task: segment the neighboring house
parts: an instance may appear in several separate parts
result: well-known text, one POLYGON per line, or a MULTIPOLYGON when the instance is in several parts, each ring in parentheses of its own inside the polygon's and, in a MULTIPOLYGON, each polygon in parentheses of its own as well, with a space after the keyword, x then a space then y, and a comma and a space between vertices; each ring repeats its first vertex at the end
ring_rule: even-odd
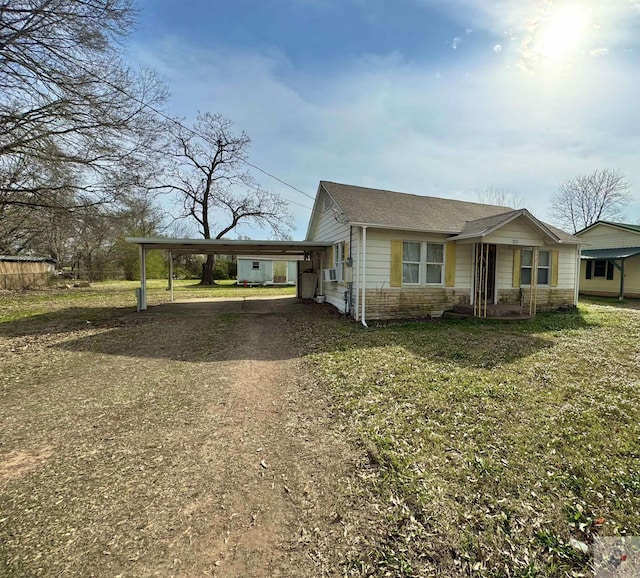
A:
POLYGON ((635 225, 602 221, 597 222, 575 234, 583 242, 585 247, 582 251, 582 260, 580 269, 579 282, 580 293, 587 295, 627 297, 640 298, 640 225, 635 225))
POLYGON ((314 269, 320 272, 318 291, 329 303, 358 320, 420 317, 462 305, 471 306, 475 315, 483 316, 493 307, 505 305, 521 307, 524 314, 533 314, 538 310, 577 304, 577 271, 580 261, 580 240, 537 219, 527 210, 400 193, 321 181, 318 190, 306 237, 306 241, 331 242, 333 246, 323 253, 313 254, 314 269))
POLYGON ((0 256, 0 289, 11 290, 19 290, 31 288, 47 286, 51 277, 55 271, 55 263, 53 260, 46 258, 23 256, 0 256))
POLYGON ((248 284, 271 285, 296 285, 297 283, 299 257, 243 256, 237 258, 237 281, 238 285, 248 284))

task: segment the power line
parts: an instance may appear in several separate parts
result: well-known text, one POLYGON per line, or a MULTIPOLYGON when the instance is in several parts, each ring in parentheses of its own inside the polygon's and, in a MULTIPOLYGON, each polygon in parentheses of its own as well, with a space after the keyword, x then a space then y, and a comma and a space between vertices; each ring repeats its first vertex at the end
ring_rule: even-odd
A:
MULTIPOLYGON (((135 96, 130 94, 121 87, 109 81, 108 79, 100 77, 80 63, 76 62, 76 65, 95 79, 103 83, 120 92, 127 97, 165 119, 214 146, 218 146, 218 143, 214 141, 204 134, 201 134, 196 130, 186 126, 179 121, 171 117, 155 107, 135 96)), ((277 181, 284 185, 314 201, 315 197, 308 194, 300 189, 269 172, 248 161, 239 155, 229 153, 232 157, 277 181)), ((314 210, 293 201, 288 201, 310 210, 314 210)))

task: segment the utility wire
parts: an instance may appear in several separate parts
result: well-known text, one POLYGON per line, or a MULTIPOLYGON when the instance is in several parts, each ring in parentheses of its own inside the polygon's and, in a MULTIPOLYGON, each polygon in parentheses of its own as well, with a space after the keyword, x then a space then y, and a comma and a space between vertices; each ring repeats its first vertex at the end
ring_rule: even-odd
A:
MULTIPOLYGON (((218 142, 215 142, 206 135, 202 134, 178 121, 157 108, 137 97, 128 93, 127 91, 108 80, 99 76, 79 62, 76 62, 76 65, 99 82, 103 83, 120 92, 127 97, 165 119, 214 146, 218 146, 218 142)), ((308 194, 300 189, 269 172, 248 161, 239 155, 229 153, 232 157, 277 181, 295 191, 315 201, 315 197, 308 194)), ((293 201, 289 201, 295 204, 299 205, 310 210, 312 209, 293 201)))

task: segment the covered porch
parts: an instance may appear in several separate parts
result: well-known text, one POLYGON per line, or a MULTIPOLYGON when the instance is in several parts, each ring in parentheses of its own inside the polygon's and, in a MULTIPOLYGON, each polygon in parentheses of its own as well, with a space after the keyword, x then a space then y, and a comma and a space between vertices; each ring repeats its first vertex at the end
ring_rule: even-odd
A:
POLYGON ((561 246, 565 241, 574 246, 573 250, 564 248, 563 266, 574 273, 577 269, 575 243, 574 238, 564 239, 560 235, 568 236, 560 231, 553 229, 537 219, 525 209, 519 209, 508 213, 468 222, 461 233, 449 239, 458 245, 471 245, 471 283, 470 300, 466 308, 475 317, 534 317, 540 306, 547 308, 556 301, 577 300, 577 284, 572 283, 571 295, 565 295, 566 289, 559 290, 559 258, 561 246))

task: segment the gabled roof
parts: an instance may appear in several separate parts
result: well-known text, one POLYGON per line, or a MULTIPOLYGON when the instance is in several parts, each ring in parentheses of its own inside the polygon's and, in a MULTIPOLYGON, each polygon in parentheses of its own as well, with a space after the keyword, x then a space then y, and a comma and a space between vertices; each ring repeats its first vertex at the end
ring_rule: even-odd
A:
POLYGON ((318 193, 324 190, 336 203, 347 221, 354 224, 406 230, 415 230, 455 234, 460 232, 464 225, 468 221, 511 212, 513 208, 440 198, 416 195, 385 190, 354 186, 325 181, 321 181, 318 193))
POLYGON ((591 229, 598 225, 605 225, 622 229, 640 234, 640 225, 636 225, 623 223, 599 220, 585 228, 575 233, 576 237, 591 229))
POLYGON ((518 218, 524 218, 533 228, 553 242, 558 243, 566 242, 573 243, 577 242, 576 238, 561 230, 539 220, 526 209, 518 209, 510 212, 494 216, 467 222, 460 234, 452 238, 452 240, 459 240, 487 236, 508 223, 518 218))
POLYGON ((450 234, 465 238, 483 236, 516 218, 523 216, 553 242, 580 243, 578 239, 537 219, 526 209, 515 210, 509 207, 434 197, 415 195, 385 190, 354 186, 325 181, 320 181, 312 216, 307 234, 307 239, 312 233, 314 225, 322 210, 320 205, 322 193, 327 194, 338 206, 334 209, 341 214, 345 221, 353 225, 363 225, 381 228, 450 234))

